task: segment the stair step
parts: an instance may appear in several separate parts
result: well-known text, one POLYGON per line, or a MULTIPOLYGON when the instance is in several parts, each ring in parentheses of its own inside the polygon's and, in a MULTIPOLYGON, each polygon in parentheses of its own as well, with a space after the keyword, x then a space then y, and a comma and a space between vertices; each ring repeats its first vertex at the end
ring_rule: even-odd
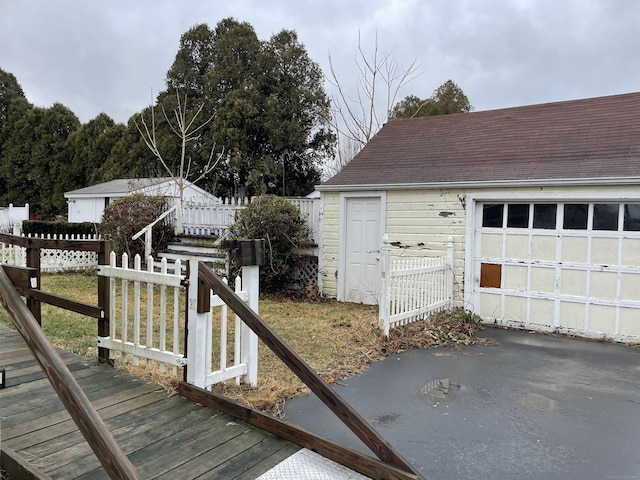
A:
POLYGON ((194 252, 186 251, 166 250, 168 251, 159 252, 157 256, 169 259, 179 259, 183 260, 188 259, 197 259, 203 261, 213 262, 217 262, 226 263, 226 257, 214 254, 210 254, 194 252))
POLYGON ((220 258, 225 258, 227 254, 226 251, 219 248, 209 246, 193 244, 181 243, 169 243, 167 246, 167 251, 172 252, 176 252, 194 254, 201 254, 222 257, 220 258))

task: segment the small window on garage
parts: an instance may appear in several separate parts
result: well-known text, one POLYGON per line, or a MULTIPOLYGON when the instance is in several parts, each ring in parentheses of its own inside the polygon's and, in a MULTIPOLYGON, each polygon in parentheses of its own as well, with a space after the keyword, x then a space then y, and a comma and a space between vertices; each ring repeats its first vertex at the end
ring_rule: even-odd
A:
POLYGON ((529 224, 529 204, 508 204, 507 215, 507 227, 512 228, 528 228, 529 224))
POLYGON ((599 230, 618 231, 619 204, 594 204, 593 219, 593 230, 599 230))
POLYGON ((556 220, 557 204, 534 204, 533 228, 542 229, 556 229, 556 220))
POLYGON ((624 231, 640 231, 640 204, 626 204, 624 211, 624 231))
POLYGON ((503 222, 504 204, 483 204, 483 214, 482 227, 488 227, 500 228, 503 226, 503 222))
POLYGON ((564 229, 583 230, 587 230, 588 212, 588 204, 564 204, 564 216, 563 227, 564 229))

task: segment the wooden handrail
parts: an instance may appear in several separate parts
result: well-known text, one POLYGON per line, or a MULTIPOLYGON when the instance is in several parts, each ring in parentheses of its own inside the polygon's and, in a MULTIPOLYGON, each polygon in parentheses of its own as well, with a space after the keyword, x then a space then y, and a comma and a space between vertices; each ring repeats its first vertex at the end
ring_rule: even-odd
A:
POLYGON ((135 468, 120 448, 102 420, 57 352, 46 337, 32 314, 22 300, 3 268, 0 268, 0 301, 7 311, 14 324, 37 360, 63 404, 94 452, 110 478, 119 480, 140 479, 135 468))
POLYGON ((293 350, 227 285, 214 273, 212 269, 203 263, 199 261, 199 277, 207 287, 211 288, 280 359, 294 372, 343 423, 371 449, 379 459, 405 471, 410 472, 421 478, 419 474, 408 461, 401 456, 364 418, 347 403, 293 350))
POLYGON ((105 240, 80 240, 58 239, 50 239, 31 237, 27 237, 8 234, 0 233, 0 243, 12 244, 17 246, 38 249, 56 249, 65 250, 88 251, 99 252, 104 244, 105 240))

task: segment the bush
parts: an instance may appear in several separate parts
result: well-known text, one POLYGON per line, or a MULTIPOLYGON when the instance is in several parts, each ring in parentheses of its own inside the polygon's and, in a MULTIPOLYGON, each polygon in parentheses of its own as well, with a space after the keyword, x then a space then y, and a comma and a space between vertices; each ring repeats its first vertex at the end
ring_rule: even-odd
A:
MULTIPOLYGON (((133 235, 158 218, 168 207, 166 200, 163 196, 147 196, 139 194, 122 198, 114 202, 105 208, 102 218, 102 222, 99 226, 99 231, 105 239, 112 240, 114 245, 114 251, 119 255, 126 252, 131 260, 137 254, 144 258, 145 239, 143 234, 138 240, 132 240, 133 235)), ((174 238, 174 230, 172 225, 165 221, 161 221, 152 228, 152 253, 165 249, 168 242, 174 238)))
POLYGON ((241 239, 265 239, 265 265, 260 268, 260 280, 263 289, 267 291, 277 291, 282 289, 286 284, 290 271, 295 265, 298 259, 295 249, 307 240, 309 233, 309 229, 305 222, 301 219, 299 209, 283 198, 273 195, 263 195, 255 198, 247 207, 236 214, 236 222, 233 228, 234 233, 241 239))
POLYGON ((56 235, 60 236, 71 235, 92 235, 96 233, 97 225, 90 222, 76 223, 45 221, 34 220, 22 221, 22 230, 25 235, 56 235))

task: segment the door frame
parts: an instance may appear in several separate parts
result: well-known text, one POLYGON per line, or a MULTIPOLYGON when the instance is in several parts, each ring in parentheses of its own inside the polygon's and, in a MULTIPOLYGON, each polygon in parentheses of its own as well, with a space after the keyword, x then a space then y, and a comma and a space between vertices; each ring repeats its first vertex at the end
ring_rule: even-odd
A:
POLYGON ((355 198, 378 198, 380 201, 379 224, 381 232, 379 242, 382 246, 382 236, 384 235, 386 227, 386 191, 373 191, 344 192, 340 192, 339 207, 338 271, 337 274, 337 301, 343 301, 346 297, 345 293, 346 249, 346 243, 347 237, 346 233, 347 225, 347 200, 355 198))

